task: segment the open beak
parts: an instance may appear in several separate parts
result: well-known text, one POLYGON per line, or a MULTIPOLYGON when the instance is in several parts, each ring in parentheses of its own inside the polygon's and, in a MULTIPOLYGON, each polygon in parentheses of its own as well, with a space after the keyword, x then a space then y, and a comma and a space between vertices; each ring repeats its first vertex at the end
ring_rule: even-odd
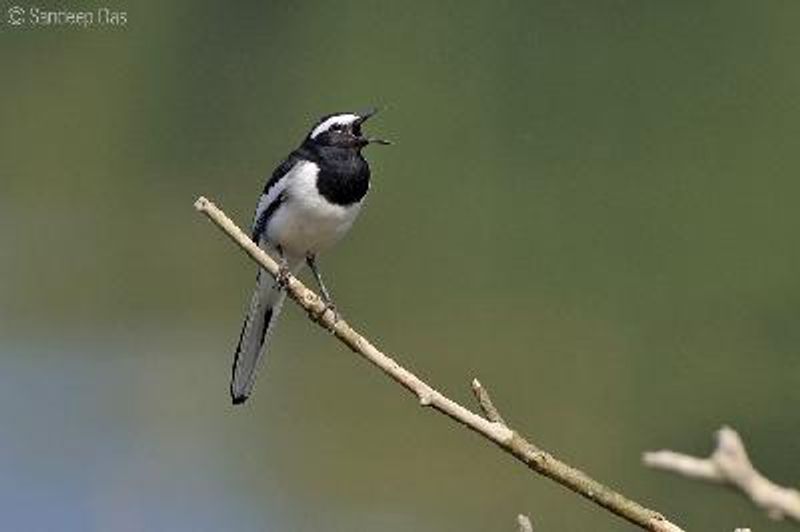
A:
MULTIPOLYGON (((360 118, 356 122, 359 126, 377 113, 379 109, 375 107, 372 107, 357 113, 360 118)), ((379 138, 364 137, 363 139, 364 145, 373 144, 389 145, 392 143, 387 140, 379 138)))

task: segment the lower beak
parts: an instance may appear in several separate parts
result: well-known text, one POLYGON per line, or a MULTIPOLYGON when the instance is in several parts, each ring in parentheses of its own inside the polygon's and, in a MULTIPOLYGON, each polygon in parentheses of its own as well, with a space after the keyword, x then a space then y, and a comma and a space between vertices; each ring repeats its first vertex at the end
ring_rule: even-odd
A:
POLYGON ((357 145, 361 148, 365 147, 371 144, 389 145, 392 143, 389 141, 384 139, 376 138, 359 137, 357 140, 357 145))

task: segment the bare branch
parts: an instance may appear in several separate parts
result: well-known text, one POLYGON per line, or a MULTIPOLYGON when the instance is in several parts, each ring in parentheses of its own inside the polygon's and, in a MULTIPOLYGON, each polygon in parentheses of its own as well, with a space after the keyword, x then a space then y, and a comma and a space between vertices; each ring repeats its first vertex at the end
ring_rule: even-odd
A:
MULTIPOLYGON (((662 532, 682 532, 680 528, 659 514, 626 497, 542 450, 502 423, 488 420, 446 397, 382 352, 343 320, 337 320, 317 295, 306 287, 295 276, 289 275, 286 284, 287 294, 305 310, 313 321, 330 332, 352 350, 416 396, 422 406, 429 406, 484 437, 525 464, 534 471, 552 479, 613 513, 646 530, 662 532)), ((275 277, 278 273, 278 264, 263 251, 220 210, 210 201, 202 197, 195 202, 195 208, 204 214, 266 271, 275 277)))
POLYGON ((751 463, 742 440, 738 433, 730 427, 724 426, 716 434, 717 446, 709 458, 698 458, 667 450, 643 453, 643 461, 646 466, 676 473, 687 477, 730 486, 740 491, 757 506, 765 510, 770 517, 777 520, 787 517, 800 522, 800 494, 798 490, 780 486, 772 482, 757 471, 751 463))
POLYGON ((533 527, 530 518, 523 514, 519 514, 517 517, 518 528, 518 532, 533 532, 533 527))
POLYGON ((488 392, 475 377, 472 382, 472 388, 478 403, 485 416, 489 421, 499 423, 505 426, 506 424, 499 412, 493 403, 488 392))

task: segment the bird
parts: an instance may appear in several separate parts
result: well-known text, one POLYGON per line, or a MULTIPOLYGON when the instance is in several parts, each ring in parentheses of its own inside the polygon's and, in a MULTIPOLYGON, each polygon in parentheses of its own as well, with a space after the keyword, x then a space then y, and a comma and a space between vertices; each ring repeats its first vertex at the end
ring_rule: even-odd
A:
POLYGON ((252 225, 251 239, 262 249, 276 259, 281 268, 276 279, 262 269, 257 270, 256 284, 237 344, 231 371, 230 394, 233 405, 243 404, 252 393, 257 374, 286 296, 285 287, 286 275, 295 274, 305 265, 309 267, 320 290, 323 302, 338 315, 317 263, 318 254, 328 250, 348 232, 358 215, 370 187, 370 167, 361 150, 372 144, 389 144, 387 140, 365 136, 362 130, 364 123, 378 111, 374 108, 363 111, 334 113, 324 116, 317 121, 299 146, 278 165, 267 182, 257 204, 252 225))

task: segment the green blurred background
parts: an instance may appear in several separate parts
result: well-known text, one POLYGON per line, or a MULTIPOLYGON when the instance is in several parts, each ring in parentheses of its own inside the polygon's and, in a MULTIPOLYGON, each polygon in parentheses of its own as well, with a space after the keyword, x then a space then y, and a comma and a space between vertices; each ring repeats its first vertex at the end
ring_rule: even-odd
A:
POLYGON ((469 381, 478 375, 509 419, 536 442, 693 530, 790 530, 772 522, 732 492, 644 469, 639 453, 663 446, 703 455, 711 449, 713 431, 726 422, 743 432, 756 464, 779 483, 800 484, 800 357, 799 138, 800 130, 800 5, 792 2, 335 2, 162 2, 33 4, 18 0, 21 7, 93 10, 105 5, 128 13, 125 28, 11 27, 0 5, 0 333, 0 497, 4 530, 458 531, 513 530, 516 513, 530 513, 538 531, 627 530, 630 526, 527 470, 479 438, 426 410, 288 306, 255 394, 243 409, 230 406, 227 389, 232 352, 254 279, 254 265, 191 207, 196 196, 206 194, 246 227, 265 178, 320 114, 377 104, 385 108, 368 128, 397 142, 392 148, 368 150, 374 178, 371 196, 352 234, 321 262, 344 315, 380 345, 454 399, 470 404, 469 381))

